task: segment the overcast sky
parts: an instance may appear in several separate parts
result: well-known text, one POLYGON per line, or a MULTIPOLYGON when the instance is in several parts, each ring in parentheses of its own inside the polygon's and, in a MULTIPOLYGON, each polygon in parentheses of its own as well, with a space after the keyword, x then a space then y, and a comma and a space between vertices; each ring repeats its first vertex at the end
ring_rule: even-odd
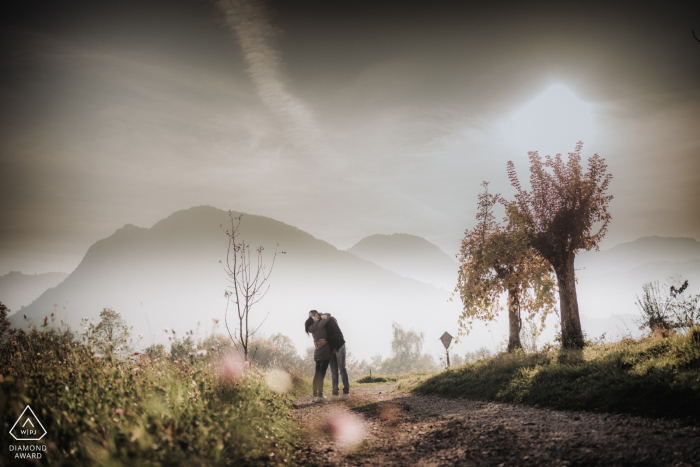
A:
POLYGON ((603 247, 649 235, 700 237, 700 47, 690 30, 700 37, 700 2, 670 3, 553 2, 549 3, 446 2, 316 1, 120 1, 26 2, 0 14, 0 275, 15 269, 27 273, 74 270, 89 246, 127 223, 148 227, 177 210, 203 204, 271 217, 298 227, 343 249, 372 234, 406 233, 423 236, 454 255, 464 230, 473 226, 480 181, 490 180, 492 190, 511 196, 505 163, 512 158, 523 181, 528 179, 527 150, 539 150, 542 155, 572 151, 578 139, 584 141, 584 157, 597 153, 606 159, 612 176, 612 222, 603 247))

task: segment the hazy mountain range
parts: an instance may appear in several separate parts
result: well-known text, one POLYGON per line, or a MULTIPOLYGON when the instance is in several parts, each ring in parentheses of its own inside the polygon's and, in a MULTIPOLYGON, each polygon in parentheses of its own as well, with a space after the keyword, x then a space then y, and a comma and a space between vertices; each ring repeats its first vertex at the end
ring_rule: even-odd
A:
POLYGON ((30 304, 45 291, 50 288, 54 287, 63 281, 69 274, 61 272, 53 272, 41 274, 27 275, 17 271, 13 271, 0 277, 0 301, 8 307, 13 312, 18 311, 23 307, 30 304))
MULTIPOLYGON (((229 220, 228 213, 211 207, 201 206, 177 212, 148 229, 127 225, 91 246, 79 266, 59 285, 45 292, 22 311, 37 324, 58 306, 60 317, 76 329, 84 316, 96 321, 101 309, 108 307, 121 313, 134 328, 134 332, 166 342, 163 328, 173 328, 182 333, 201 324, 201 331, 208 332, 212 327, 213 319, 220 319, 223 326, 227 280, 220 260, 225 260, 228 240, 224 232, 229 220)), ((312 308, 336 315, 355 355, 367 358, 376 353, 389 354, 392 321, 424 331, 436 340, 447 328, 454 333, 459 306, 448 302, 449 294, 433 286, 402 276, 333 246, 294 227, 265 217, 244 214, 241 225, 241 238, 252 246, 264 245, 265 262, 269 264, 276 243, 285 254, 278 254, 271 277, 269 294, 253 309, 252 321, 257 324, 269 313, 263 329, 267 335, 280 332, 290 336, 301 350, 312 343, 303 331, 303 322, 312 308)), ((25 323, 20 313, 11 317, 15 326, 25 323)))
POLYGON ((382 235, 378 234, 364 238, 347 251, 406 277, 413 278, 451 292, 453 291, 457 280, 459 266, 456 260, 445 253, 440 248, 421 237, 405 234, 382 235))
MULTIPOLYGON (((241 224, 241 237, 252 246, 263 245, 267 265, 277 243, 280 251, 273 269, 268 295, 253 309, 252 322, 257 325, 269 313, 262 329, 267 336, 280 331, 293 339, 300 351, 312 343, 301 327, 309 309, 328 311, 338 317, 353 354, 366 359, 377 353, 390 354, 391 321, 426 333, 426 349, 439 356, 443 350, 437 339, 446 329, 454 335, 461 304, 447 301, 457 278, 457 263, 449 255, 423 238, 405 234, 368 236, 345 252, 292 226, 264 217, 245 214, 241 224)), ((228 213, 205 205, 177 212, 148 229, 127 225, 90 247, 79 266, 69 276, 61 273, 32 276, 14 273, 0 277, 0 300, 16 312, 24 303, 26 308, 10 317, 16 326, 27 325, 21 314, 25 313, 36 325, 53 311, 74 329, 78 329, 82 316, 97 322, 100 310, 106 307, 119 311, 134 328, 134 334, 143 333, 145 344, 168 341, 163 328, 176 329, 179 333, 199 327, 203 334, 211 330, 214 319, 221 319, 219 330, 223 330, 227 280, 220 260, 225 260, 228 240, 223 230, 230 226, 228 213)), ((638 313, 634 302, 644 283, 682 273, 690 282, 690 293, 700 290, 700 242, 686 238, 646 237, 599 252, 581 252, 577 257, 578 295, 583 327, 590 335, 597 336, 607 330, 609 338, 635 329, 630 319, 638 313)), ((493 335, 478 330, 466 340, 467 346, 497 345, 506 329, 505 319, 492 327, 493 335)))

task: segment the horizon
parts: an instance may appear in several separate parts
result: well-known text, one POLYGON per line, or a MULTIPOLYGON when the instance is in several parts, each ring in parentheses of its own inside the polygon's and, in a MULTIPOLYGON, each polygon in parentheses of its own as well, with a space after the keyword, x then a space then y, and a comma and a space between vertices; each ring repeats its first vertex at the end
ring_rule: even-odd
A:
MULTIPOLYGON (((376 235, 387 236, 398 235, 408 235, 421 238, 429 242, 451 258, 455 257, 440 246, 426 238, 407 232, 396 232, 388 234, 371 234, 359 239, 346 248, 342 248, 325 239, 314 236, 318 240, 324 241, 340 251, 347 251, 364 239, 376 235)), ((0 269, 0 276, 4 276, 12 272, 18 272, 27 275, 36 275, 52 273, 64 273, 70 275, 84 258, 91 243, 75 262, 75 266, 69 270, 60 270, 28 271, 0 269)), ((151 229, 159 222, 167 218, 176 213, 200 207, 211 207, 224 212, 229 211, 210 205, 201 205, 177 210, 153 223, 150 227, 141 226, 131 223, 127 223, 117 228, 105 237, 96 240, 96 242, 110 237, 119 230, 127 226, 132 225, 138 228, 151 229)), ((700 239, 692 237, 652 235, 647 235, 630 240, 617 243, 613 245, 607 245, 599 251, 606 251, 623 244, 632 243, 645 238, 690 239, 700 242, 700 239)), ((283 222, 268 216, 261 216, 251 213, 243 213, 241 214, 263 217, 283 222)), ((284 222, 285 224, 298 228, 298 226, 284 222)), ((581 250, 582 253, 587 250, 581 250)), ((310 232, 306 232, 312 235, 310 232)))

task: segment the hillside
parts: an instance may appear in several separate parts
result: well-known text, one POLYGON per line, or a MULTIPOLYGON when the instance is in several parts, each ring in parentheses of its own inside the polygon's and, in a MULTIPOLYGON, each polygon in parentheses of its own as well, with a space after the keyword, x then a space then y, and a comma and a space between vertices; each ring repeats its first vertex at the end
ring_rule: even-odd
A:
POLYGON ((688 293, 700 293, 700 242, 690 238, 655 237, 642 237, 632 242, 620 244, 607 250, 599 251, 582 252, 577 255, 575 267, 577 271, 579 308, 582 315, 598 319, 613 315, 638 315, 638 310, 635 304, 636 297, 642 293, 642 286, 646 283, 658 280, 661 285, 665 284, 669 278, 681 275, 690 282, 688 293))
POLYGON ((605 273, 617 271, 619 272, 628 271, 646 264, 658 262, 683 262, 693 259, 700 259, 700 242, 692 238, 680 238, 651 236, 640 238, 631 242, 623 243, 609 249, 600 251, 583 251, 578 254, 576 260, 577 275, 580 277, 588 275, 605 273))
POLYGON ((28 275, 17 271, 13 271, 0 277, 0 301, 4 304, 14 313, 18 312, 22 307, 30 304, 44 292, 48 289, 54 287, 64 280, 69 274, 61 272, 53 272, 41 274, 28 275))
POLYGON ((435 286, 451 292, 455 287, 457 280, 458 263, 438 247, 421 237, 405 234, 382 235, 378 234, 363 238, 347 251, 359 257, 370 261, 405 277, 409 277, 435 286))
MULTIPOLYGON (((150 229, 127 225, 92 245, 75 271, 56 287, 47 291, 22 311, 37 324, 54 310, 54 303, 67 310, 58 314, 76 330, 83 316, 96 320, 101 309, 108 307, 121 313, 134 328, 133 335, 143 334, 147 344, 166 340, 163 328, 174 328, 180 333, 201 325, 201 331, 208 332, 212 327, 213 319, 221 319, 220 331, 224 324, 226 276, 219 261, 226 258, 227 238, 223 230, 230 218, 226 212, 207 206, 201 206, 177 212, 157 223, 150 229)), ((287 254, 278 255, 271 278, 269 293, 254 309, 251 321, 256 325, 269 313, 262 331, 268 335, 280 332, 290 336, 301 350, 312 343, 302 330, 309 309, 329 311, 338 318, 351 351, 358 357, 368 358, 375 353, 389 354, 392 316, 399 316, 404 327, 424 330, 430 336, 437 336, 454 326, 460 306, 447 302, 448 294, 429 285, 405 278, 318 239, 292 226, 264 217, 245 214, 241 226, 241 237, 253 246, 265 246, 265 262, 269 263, 275 244, 287 254), (425 312, 430 312, 431 320, 425 320, 425 312)), ((21 317, 13 316, 14 325, 24 325, 21 317)), ((437 337, 428 341, 428 347, 438 344, 437 337)))

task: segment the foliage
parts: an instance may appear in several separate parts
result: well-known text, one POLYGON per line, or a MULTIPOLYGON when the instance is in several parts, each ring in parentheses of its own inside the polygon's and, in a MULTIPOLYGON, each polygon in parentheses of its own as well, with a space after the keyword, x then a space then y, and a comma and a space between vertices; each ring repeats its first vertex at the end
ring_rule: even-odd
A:
POLYGON ((196 350, 194 341, 191 336, 187 336, 183 338, 177 338, 173 339, 170 350, 170 358, 175 361, 186 361, 191 358, 189 357, 194 355, 196 350))
POLYGON ((651 331, 667 332, 676 329, 689 329, 700 324, 700 310, 698 306, 700 295, 685 296, 684 293, 689 285, 686 279, 683 284, 677 288, 673 285, 666 284, 667 293, 662 293, 658 281, 644 284, 642 297, 637 297, 637 305, 641 313, 641 317, 637 322, 641 329, 646 328, 651 331))
POLYGON ((94 328, 92 335, 97 350, 103 353, 110 353, 115 352, 122 353, 129 353, 128 341, 130 336, 129 328, 124 320, 118 312, 108 308, 104 308, 100 313, 100 322, 94 328))
MULTIPOLYGON (((473 352, 467 352, 464 358, 466 362, 470 362, 491 357, 494 354, 488 348, 484 347, 480 347, 480 348, 473 352)), ((459 365, 454 365, 457 366, 459 365)))
MULTIPOLYGON (((46 445, 45 459, 49 465, 82 466, 112 465, 157 466, 202 465, 292 465, 298 432, 289 412, 293 395, 275 393, 266 387, 264 371, 254 368, 236 380, 224 380, 219 377, 216 351, 186 362, 140 356, 124 359, 109 354, 98 359, 93 348, 78 341, 70 331, 50 327, 39 330, 19 331, 2 350, 0 364, 0 441, 4 446, 15 442, 7 433, 28 403, 50 435, 35 443, 46 445)), ((14 464, 13 453, 4 450, 0 455, 0 465, 14 464)), ((153 353, 159 353, 158 347, 152 346, 153 353)))
POLYGON ((626 339, 613 343, 593 343, 583 349, 547 349, 534 354, 514 353, 502 353, 490 358, 477 360, 453 369, 400 382, 396 389, 452 397, 466 397, 549 407, 557 409, 617 412, 660 417, 688 418, 697 423, 700 419, 700 328, 695 327, 685 334, 664 338, 654 334, 638 340, 626 339))
POLYGON ((158 344, 154 344, 146 348, 143 353, 145 357, 151 360, 162 359, 166 358, 167 355, 165 346, 159 342, 158 344))
POLYGON ((494 220, 493 208, 500 198, 498 194, 488 194, 488 182, 483 182, 484 191, 478 198, 477 225, 471 230, 466 231, 458 257, 460 264, 458 283, 456 288, 463 304, 463 311, 459 319, 459 333, 457 338, 469 333, 475 321, 494 321, 503 307, 499 298, 504 293, 508 293, 507 304, 509 315, 510 332, 509 351, 521 346, 519 334, 522 328, 521 314, 525 312, 527 323, 532 323, 539 317, 538 333, 544 329, 546 317, 555 310, 555 287, 553 271, 550 264, 529 247, 525 231, 511 218, 505 227, 494 220))
POLYGON ((554 157, 546 156, 543 162, 537 151, 529 151, 531 192, 523 190, 518 179, 513 162, 508 162, 508 175, 511 183, 516 189, 515 201, 508 205, 508 217, 524 231, 531 246, 554 267, 558 280, 563 342, 565 347, 582 347, 583 343, 575 285, 574 259, 577 251, 596 249, 607 230, 611 217, 608 208, 612 196, 605 194, 613 175, 606 173, 607 164, 596 154, 588 159, 588 171, 584 174, 581 164, 581 152, 583 143, 579 140, 573 153, 569 153, 568 162, 564 162, 560 153, 554 157), (594 223, 599 226, 594 234, 594 223))
POLYGON ((390 374, 402 374, 414 371, 429 371, 437 368, 435 361, 430 354, 423 354, 422 350, 425 338, 424 333, 418 333, 413 330, 404 330, 401 326, 396 323, 392 323, 393 332, 392 347, 392 356, 384 360, 380 355, 376 355, 371 359, 370 363, 363 361, 358 365, 358 374, 368 374, 370 369, 375 373, 390 374))
POLYGON ((0 303, 0 348, 14 335, 14 331, 8 318, 8 314, 10 313, 10 309, 5 306, 1 301, 0 303))
POLYGON ((226 260, 224 267, 231 285, 225 294, 228 300, 225 315, 225 322, 230 338, 236 347, 241 346, 244 358, 247 362, 248 358, 250 340, 255 334, 262 324, 252 330, 249 324, 251 308, 262 299, 269 289, 268 281, 273 269, 277 254, 276 248, 268 271, 263 259, 264 246, 259 246, 255 251, 257 255, 256 263, 251 262, 251 249, 249 245, 239 239, 239 231, 242 215, 235 216, 229 211, 231 229, 225 231, 229 239, 226 260), (232 299, 236 308, 239 326, 231 333, 228 323, 228 305, 232 299))

